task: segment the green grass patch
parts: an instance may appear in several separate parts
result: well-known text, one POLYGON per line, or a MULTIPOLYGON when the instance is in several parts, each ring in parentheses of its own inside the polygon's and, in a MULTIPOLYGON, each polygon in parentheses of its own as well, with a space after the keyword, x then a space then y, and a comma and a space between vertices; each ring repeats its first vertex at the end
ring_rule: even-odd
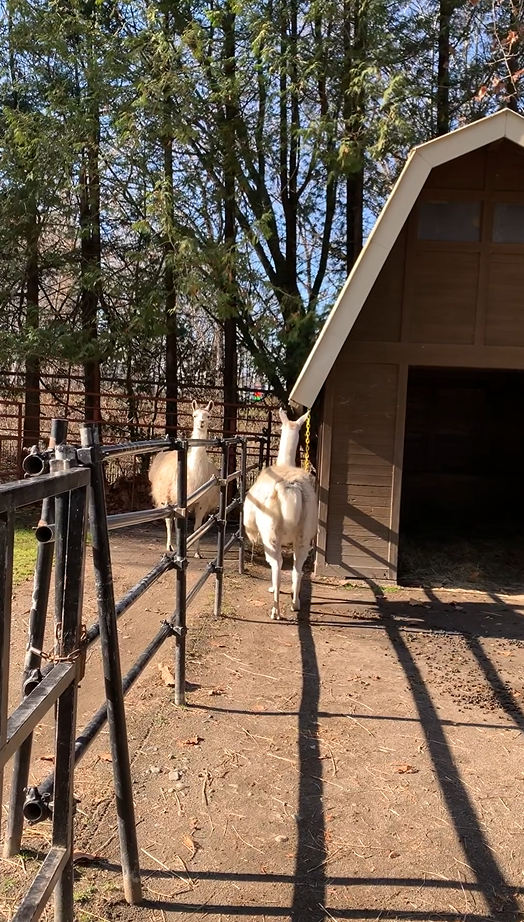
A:
POLYGON ((25 526, 23 527, 17 527, 15 531, 14 550, 13 577, 13 584, 17 585, 32 576, 35 567, 37 551, 37 542, 33 530, 25 526))

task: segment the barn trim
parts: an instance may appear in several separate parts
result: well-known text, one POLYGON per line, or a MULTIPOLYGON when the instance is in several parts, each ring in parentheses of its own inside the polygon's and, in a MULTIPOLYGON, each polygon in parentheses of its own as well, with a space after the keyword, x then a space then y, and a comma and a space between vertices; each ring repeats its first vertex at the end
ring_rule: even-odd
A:
POLYGON ((290 399, 303 406, 311 407, 324 384, 382 268, 432 169, 491 143, 505 138, 524 148, 524 118, 510 110, 505 109, 459 129, 445 136, 431 140, 413 149, 402 172, 371 233, 336 301, 290 395, 290 399))

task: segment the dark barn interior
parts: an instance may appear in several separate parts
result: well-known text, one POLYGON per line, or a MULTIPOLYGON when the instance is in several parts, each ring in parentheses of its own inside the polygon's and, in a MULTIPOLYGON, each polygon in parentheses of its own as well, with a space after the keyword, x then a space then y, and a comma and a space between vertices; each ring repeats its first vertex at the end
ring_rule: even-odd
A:
POLYGON ((410 369, 408 379, 404 457, 400 522, 400 543, 404 535, 430 533, 442 537, 500 538, 524 533, 524 371, 427 367, 410 369))

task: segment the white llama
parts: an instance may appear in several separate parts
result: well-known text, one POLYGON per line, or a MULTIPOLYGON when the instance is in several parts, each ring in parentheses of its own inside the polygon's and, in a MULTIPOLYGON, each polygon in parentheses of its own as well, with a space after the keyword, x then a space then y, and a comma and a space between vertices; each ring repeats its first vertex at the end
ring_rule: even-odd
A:
MULTIPOLYGON (((177 504, 177 487, 178 453, 174 451, 165 451, 156 455, 150 468, 149 477, 153 502, 156 507, 177 504)), ((218 469, 208 458, 205 446, 190 447, 187 456, 187 493, 188 497, 211 478, 220 476, 218 469)), ((195 502, 188 506, 188 512, 195 511, 195 531, 201 526, 203 518, 217 509, 219 501, 219 487, 217 483, 195 502)), ((193 415, 193 428, 190 438, 203 440, 207 439, 211 411, 214 404, 211 400, 205 408, 199 408, 194 399, 192 403, 193 415)), ((173 550, 172 530, 173 526, 173 518, 169 516, 166 520, 167 538, 167 551, 173 550)), ((200 540, 195 541, 195 557, 201 557, 199 550, 200 540)))
POLYGON ((314 487, 309 473, 296 466, 296 454, 300 429, 307 417, 307 413, 295 421, 291 421, 283 410, 279 410, 282 428, 279 450, 276 463, 262 471, 246 496, 244 504, 244 521, 246 533, 253 543, 260 534, 266 558, 272 569, 272 580, 270 590, 273 594, 272 619, 280 619, 280 604, 279 600, 282 566, 282 544, 293 544, 294 560, 292 579, 292 608, 297 612, 300 608, 299 598, 303 567, 317 529, 317 501, 314 487))

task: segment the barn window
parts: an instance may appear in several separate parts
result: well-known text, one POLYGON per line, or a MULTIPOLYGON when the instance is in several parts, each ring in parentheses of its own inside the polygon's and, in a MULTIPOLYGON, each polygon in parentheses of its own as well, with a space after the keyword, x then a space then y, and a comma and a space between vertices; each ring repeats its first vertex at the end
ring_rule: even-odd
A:
POLYGON ((422 240, 435 240, 476 242, 480 240, 481 203, 468 201, 421 201, 419 211, 418 237, 422 240))
POLYGON ((494 204, 492 241, 498 243, 524 243, 524 204, 519 204, 499 202, 494 204))

